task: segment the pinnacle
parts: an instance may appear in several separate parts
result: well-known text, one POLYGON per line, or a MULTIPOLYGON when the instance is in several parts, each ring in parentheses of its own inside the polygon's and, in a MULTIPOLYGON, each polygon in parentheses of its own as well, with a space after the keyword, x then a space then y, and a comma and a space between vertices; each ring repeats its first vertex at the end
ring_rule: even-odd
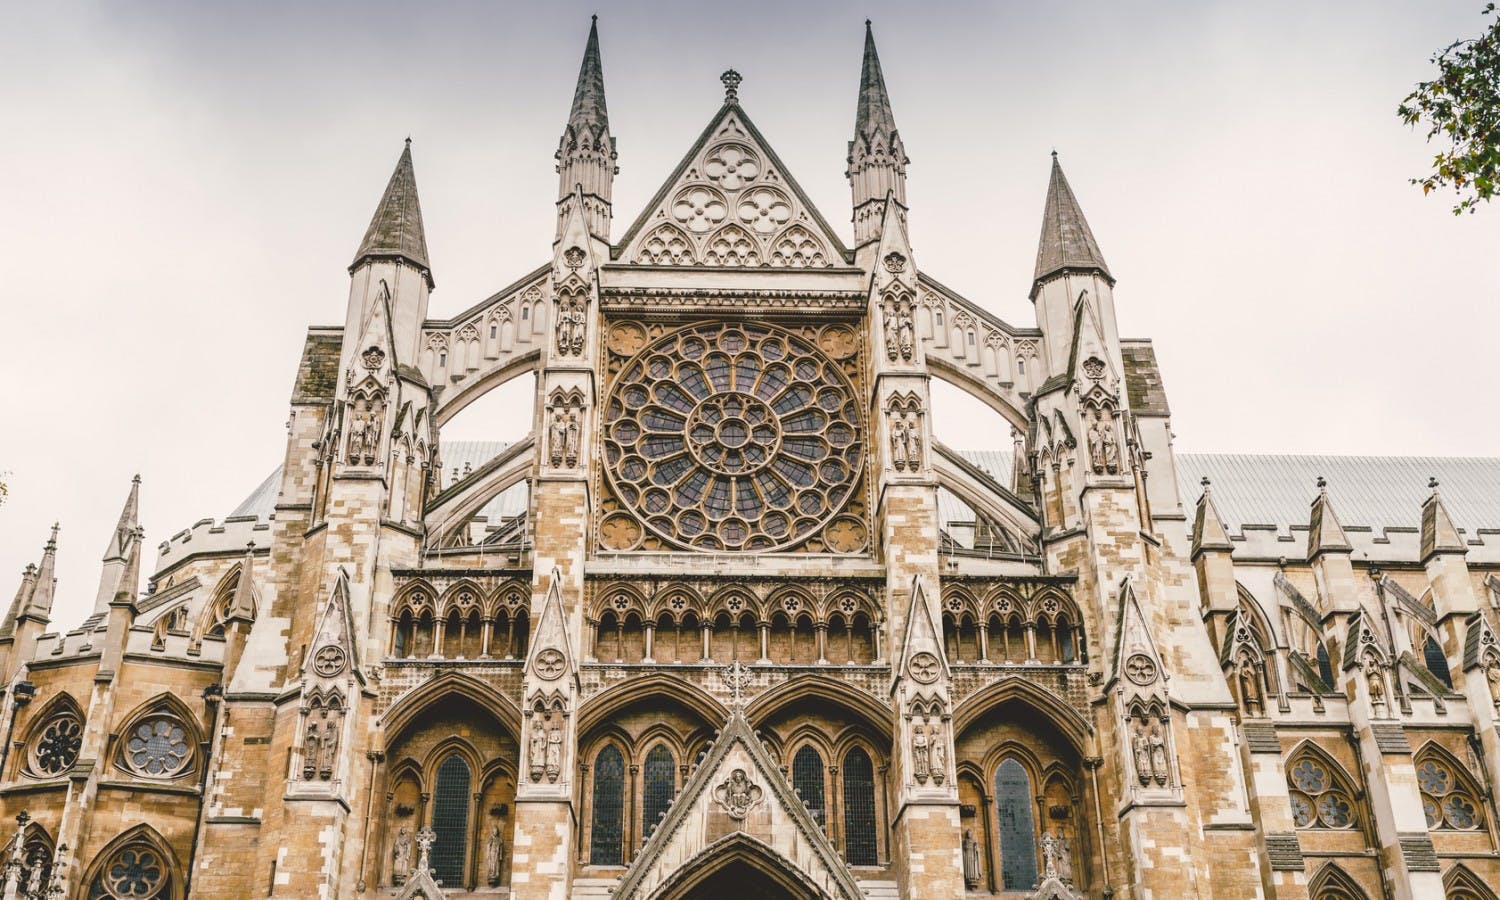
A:
POLYGON ((599 135, 608 130, 608 119, 597 25, 597 14, 591 19, 591 26, 578 78, 567 128, 576 133, 586 128, 599 135))
POLYGON ((863 62, 860 82, 855 133, 857 137, 868 137, 880 132, 888 137, 897 131, 877 52, 870 21, 867 18, 863 62))
POLYGON ((1064 270, 1094 270, 1113 281, 1098 245, 1061 167, 1055 149, 1052 153, 1052 167, 1036 264, 1035 281, 1040 281, 1064 270))
POLYGON ((401 259, 421 269, 432 287, 432 281, 422 216, 414 174, 409 137, 350 268, 372 259, 401 259))

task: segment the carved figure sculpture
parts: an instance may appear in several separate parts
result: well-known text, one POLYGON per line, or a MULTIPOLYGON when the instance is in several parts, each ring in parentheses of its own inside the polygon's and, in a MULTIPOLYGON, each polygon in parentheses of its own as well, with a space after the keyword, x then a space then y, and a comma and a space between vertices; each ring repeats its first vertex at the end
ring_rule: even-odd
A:
POLYGON ((1263 715, 1263 695, 1258 673, 1253 664, 1248 659, 1240 663, 1239 676, 1242 701, 1247 715, 1258 716, 1263 715))
POLYGON ((910 471, 918 471, 922 465, 922 441, 920 423, 915 414, 909 413, 903 416, 905 422, 906 452, 907 464, 910 471))
POLYGON ((567 416, 565 436, 565 463, 569 468, 577 465, 579 456, 580 426, 578 414, 570 411, 567 416))
POLYGON ((973 890, 978 888, 980 876, 980 860, 978 843, 973 834, 972 829, 965 829, 962 841, 962 855, 965 884, 968 889, 973 890))
POLYGON ((543 778, 547 749, 547 736, 544 724, 539 720, 534 721, 529 743, 528 754, 530 775, 532 782, 538 782, 543 778))
POLYGON ((901 358, 907 361, 911 361, 914 351, 914 337, 913 310, 911 300, 904 298, 899 302, 897 320, 898 342, 901 358))
POLYGON ((883 306, 883 330, 888 360, 894 361, 898 358, 899 348, 898 328, 896 301, 888 296, 883 306))
POLYGON ((893 412, 890 423, 890 442, 893 468, 900 472, 907 466, 907 440, 905 432, 906 426, 901 415, 893 412))
POLYGON ((1113 412, 1106 407, 1094 410, 1089 427, 1088 440, 1089 452, 1092 469, 1095 474, 1119 474, 1119 447, 1115 432, 1113 412))
POLYGON ((1372 657, 1366 660, 1364 668, 1372 711, 1376 718, 1386 718, 1387 708, 1384 681, 1377 661, 1372 657))
POLYGON ((1493 701, 1496 705, 1500 705, 1500 661, 1492 658, 1486 668, 1485 673, 1493 701))
POLYGON ((562 729, 558 723, 552 722, 547 733, 547 741, 545 770, 549 782, 556 782, 561 772, 562 740, 562 729))
POLYGON ((503 849, 499 824, 494 824, 491 829, 486 843, 484 860, 487 883, 492 886, 498 885, 500 878, 500 869, 503 856, 503 849))
POLYGON ((338 750, 339 733, 337 715, 333 718, 325 720, 322 740, 319 749, 319 775, 324 780, 331 779, 335 767, 338 750))
POLYGON ((402 824, 394 843, 392 867, 393 882, 397 884, 403 884, 412 868, 412 837, 409 826, 402 824))
POLYGON ((316 722, 309 722, 304 736, 303 759, 303 780, 310 781, 315 780, 318 762, 321 752, 321 736, 316 722))
POLYGON ((347 460, 350 465, 361 465, 365 450, 367 423, 365 417, 362 413, 355 411, 350 416, 347 441, 347 460))
POLYGON ((1143 786, 1149 784, 1154 774, 1151 749, 1143 722, 1136 722, 1133 730, 1132 747, 1138 780, 1143 786))
POLYGON ((749 812, 763 797, 763 789, 749 780, 748 776, 744 769, 736 768, 727 780, 716 787, 713 793, 714 799, 727 813, 734 820, 743 820, 749 812))
POLYGON ((946 742, 940 725, 928 725, 928 735, 929 773, 935 784, 942 784, 946 773, 946 742))
POLYGON ((1149 740, 1154 780, 1160 785, 1167 785, 1169 769, 1165 738, 1161 723, 1157 721, 1152 721, 1149 740))
POLYGON ((564 462, 568 438, 568 424, 566 414, 560 406, 553 410, 551 421, 548 428, 548 449, 550 464, 555 467, 561 467, 564 462))
POLYGON ((566 297, 560 302, 557 329, 557 347, 560 355, 580 355, 584 349, 586 321, 581 301, 573 297, 566 297))
POLYGON ((920 724, 914 726, 912 742, 914 773, 919 782, 925 783, 929 776, 928 734, 926 728, 920 724))
POLYGON ((1044 832, 1042 836, 1042 846, 1044 867, 1043 878, 1054 878, 1059 876, 1057 841, 1052 832, 1044 832))

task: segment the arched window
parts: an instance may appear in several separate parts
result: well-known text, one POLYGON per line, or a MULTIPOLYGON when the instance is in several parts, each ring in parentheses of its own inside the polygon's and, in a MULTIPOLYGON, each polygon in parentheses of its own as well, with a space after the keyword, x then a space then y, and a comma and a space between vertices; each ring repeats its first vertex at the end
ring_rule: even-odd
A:
POLYGON ((1446 686, 1451 689, 1453 685, 1447 658, 1442 648, 1432 635, 1428 635, 1423 646, 1424 662, 1429 671, 1439 679, 1446 686))
POLYGON ((871 759, 864 749, 855 747, 844 757, 844 816, 845 858, 852 865, 877 865, 877 857, 874 771, 871 759))
POLYGON ((1420 754, 1415 767, 1427 822, 1428 830, 1451 830, 1470 831, 1478 829, 1483 823, 1477 796, 1467 783, 1468 779, 1459 773, 1446 759, 1435 753, 1420 754))
POLYGON ((1000 847, 1002 890, 1029 890, 1037 884, 1036 838, 1033 811, 1033 793, 1027 771, 1016 759, 1010 758, 1002 762, 995 773, 995 790, 1000 847))
POLYGON ((61 775, 71 769, 77 761, 81 745, 83 721, 75 705, 70 702, 70 698, 64 698, 62 702, 57 703, 32 738, 28 762, 31 773, 46 777, 61 775))
POLYGON ((613 745, 607 745, 597 754, 594 775, 590 863, 596 865, 623 865, 623 789, 624 763, 622 753, 613 745))
POLYGON ((824 762, 818 751, 811 745, 804 745, 796 754, 793 761, 792 782, 801 799, 820 827, 825 826, 824 781, 824 762))
POLYGON ((1311 754, 1302 754, 1294 759, 1288 770, 1291 803, 1295 826, 1302 829, 1346 829, 1354 826, 1356 818, 1351 794, 1329 765, 1320 758, 1311 754))
POLYGON ((675 760, 670 750, 663 744, 657 744, 647 755, 644 768, 643 805, 643 836, 649 837, 671 804, 675 793, 675 760))
POLYGON ((1329 655, 1325 645, 1320 641, 1317 646, 1317 665, 1319 677, 1323 680, 1324 684, 1331 689, 1336 686, 1329 655))
POLYGON ((435 877, 450 885, 464 884, 470 797, 471 773, 467 764, 458 754, 447 756, 438 768, 433 800, 432 826, 435 836, 430 858, 435 877))
POLYGON ((171 896, 171 870, 166 860, 156 848, 144 842, 131 842, 113 852, 98 869, 89 886, 87 900, 165 900, 171 896))

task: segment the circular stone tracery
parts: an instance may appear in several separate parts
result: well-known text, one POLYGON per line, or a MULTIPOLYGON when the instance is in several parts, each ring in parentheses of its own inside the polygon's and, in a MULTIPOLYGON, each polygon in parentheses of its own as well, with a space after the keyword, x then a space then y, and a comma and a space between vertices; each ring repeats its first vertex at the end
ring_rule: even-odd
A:
POLYGON ((760 551, 786 547, 812 536, 847 505, 864 462, 858 408, 852 386, 840 368, 812 344, 792 334, 761 325, 720 323, 686 328, 663 336, 640 351, 615 382, 605 410, 604 437, 608 476, 618 497, 661 539, 677 546, 705 550, 760 551))

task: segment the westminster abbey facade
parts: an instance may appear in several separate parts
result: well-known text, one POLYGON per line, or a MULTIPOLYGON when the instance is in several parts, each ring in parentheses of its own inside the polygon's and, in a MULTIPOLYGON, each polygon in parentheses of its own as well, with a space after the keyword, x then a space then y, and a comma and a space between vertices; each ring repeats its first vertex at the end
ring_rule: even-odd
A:
POLYGON ((923 269, 907 219, 905 151, 868 29, 847 162, 853 233, 816 210, 742 104, 737 73, 724 73, 725 100, 646 208, 621 227, 611 202, 616 168, 597 30, 592 30, 557 155, 556 231, 551 259, 447 319, 428 310, 434 288, 409 141, 353 259, 343 325, 311 328, 293 382, 282 466, 227 519, 202 521, 165 541, 148 571, 135 483, 107 549, 93 613, 81 624, 54 622, 56 531, 0 624, 0 810, 6 817, 2 899, 360 898, 1067 898, 1276 898, 1280 900, 1493 899, 1500 879, 1500 819, 1491 785, 1500 769, 1500 460, 1180 455, 1152 343, 1117 334, 1115 280, 1054 153, 1030 295, 1035 323, 1008 324, 923 269), (503 445, 444 441, 443 426, 477 399, 518 377, 536 381, 529 436, 503 445), (947 447, 929 401, 935 379, 967 392, 1014 429, 1006 447, 947 447))

